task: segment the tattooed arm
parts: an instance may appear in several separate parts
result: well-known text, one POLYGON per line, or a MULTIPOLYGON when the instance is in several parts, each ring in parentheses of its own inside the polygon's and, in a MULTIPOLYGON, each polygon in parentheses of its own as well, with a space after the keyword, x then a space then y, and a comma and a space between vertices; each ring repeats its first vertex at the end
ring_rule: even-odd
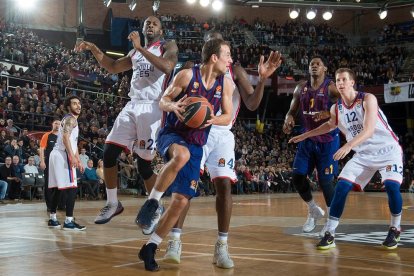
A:
POLYGON ((68 155, 71 167, 73 167, 80 168, 81 164, 80 160, 79 155, 76 148, 76 152, 73 151, 72 148, 70 141, 70 136, 72 132, 74 127, 76 127, 77 123, 76 119, 72 116, 68 116, 63 122, 63 143, 65 147, 66 151, 68 155))

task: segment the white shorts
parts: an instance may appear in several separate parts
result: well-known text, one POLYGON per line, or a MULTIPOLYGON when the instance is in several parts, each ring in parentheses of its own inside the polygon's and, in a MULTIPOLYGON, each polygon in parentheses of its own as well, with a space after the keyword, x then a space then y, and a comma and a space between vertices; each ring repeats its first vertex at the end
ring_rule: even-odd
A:
POLYGON ((48 187, 51 188, 56 188, 56 187, 60 190, 64 189, 75 188, 77 187, 77 178, 76 169, 70 166, 69 158, 66 152, 61 150, 53 149, 50 154, 49 158, 49 162, 48 167, 49 165, 48 187))
POLYGON ((402 150, 400 146, 395 146, 385 153, 381 155, 363 154, 355 153, 351 160, 348 161, 338 177, 360 186, 362 190, 372 178, 376 171, 380 171, 382 182, 386 180, 391 180, 402 184, 403 176, 403 169, 402 150))
POLYGON ((149 161, 153 159, 156 153, 156 139, 161 125, 162 111, 160 110, 158 101, 146 101, 130 100, 119 114, 115 122, 113 127, 105 142, 127 148, 131 151, 134 151, 142 158, 149 161))
POLYGON ((208 137, 207 142, 203 147, 203 157, 201 163, 201 170, 204 170, 204 164, 206 165, 209 172, 212 180, 216 178, 230 178, 232 182, 237 182, 237 177, 234 170, 235 162, 235 155, 234 151, 235 145, 235 141, 233 133, 229 130, 216 130, 215 131, 213 127, 210 132, 208 137))

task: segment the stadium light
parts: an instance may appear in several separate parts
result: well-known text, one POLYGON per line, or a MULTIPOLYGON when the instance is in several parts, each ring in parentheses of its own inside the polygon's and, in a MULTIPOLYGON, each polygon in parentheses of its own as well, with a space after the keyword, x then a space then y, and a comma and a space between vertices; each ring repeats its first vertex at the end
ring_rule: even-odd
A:
POLYGON ((202 7, 206 7, 210 4, 210 0, 200 0, 200 4, 202 7))
POLYGON ((103 0, 103 4, 107 7, 109 7, 112 1, 113 0, 103 0))
POLYGON ((215 0, 212 2, 212 6, 213 10, 218 11, 222 10, 224 5, 222 0, 215 0))
POLYGON ((413 7, 410 12, 413 18, 414 18, 414 7, 413 7))
POLYGON ((192 4, 193 4, 197 1, 195 0, 187 0, 187 3, 192 4))
POLYGON ((387 11, 385 7, 383 9, 382 7, 378 13, 379 16, 381 20, 385 19, 387 16, 387 11))
POLYGON ((137 0, 132 0, 130 4, 129 3, 129 8, 132 12, 134 10, 137 4, 137 0))
POLYGON ((35 2, 37 1, 33 0, 16 0, 18 8, 22 10, 29 10, 35 6, 35 2))
POLYGON ((259 5, 253 5, 250 7, 255 8, 259 8, 259 5))
POLYGON ((333 13, 333 11, 331 10, 326 10, 323 14, 322 16, 324 20, 328 21, 328 20, 332 19, 333 13))
POLYGON ((308 20, 313 20, 316 16, 317 10, 312 8, 309 10, 308 9, 306 16, 308 20))
POLYGON ((289 15, 291 19, 295 19, 299 16, 300 10, 295 8, 291 9, 289 9, 289 15))

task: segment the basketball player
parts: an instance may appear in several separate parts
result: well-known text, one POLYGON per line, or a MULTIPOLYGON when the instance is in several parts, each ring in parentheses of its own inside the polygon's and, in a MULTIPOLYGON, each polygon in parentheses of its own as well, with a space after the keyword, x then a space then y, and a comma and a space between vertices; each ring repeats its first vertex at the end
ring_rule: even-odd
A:
POLYGON ((76 168, 83 174, 84 169, 81 163, 77 146, 79 129, 77 119, 81 112, 81 104, 80 99, 76 96, 70 96, 65 99, 64 106, 67 110, 68 114, 64 116, 58 131, 57 140, 49 158, 49 188, 54 189, 52 193, 50 211, 50 218, 48 222, 48 226, 54 228, 60 228, 60 224, 56 216, 56 212, 61 190, 67 190, 66 209, 66 218, 63 226, 63 230, 82 231, 87 228, 78 224, 74 221, 73 214, 76 196, 77 186, 76 168))
MULTIPOLYGON (((292 182, 301 197, 306 203, 308 207, 308 216, 303 228, 303 232, 310 232, 315 228, 317 220, 323 217, 325 213, 315 202, 312 196, 310 184, 306 179, 308 174, 310 176, 316 167, 318 175, 318 183, 322 190, 328 210, 330 206, 334 191, 333 184, 334 177, 337 173, 337 161, 333 160, 333 155, 339 147, 339 136, 337 130, 333 132, 307 139, 299 144, 293 165, 293 175, 292 182)), ((303 128, 307 131, 314 129, 329 120, 329 109, 333 103, 337 101, 339 94, 332 80, 326 77, 327 66, 322 57, 316 56, 310 60, 309 68, 310 80, 297 85, 293 95, 289 110, 284 120, 283 130, 286 134, 290 134, 295 124, 294 118, 299 110, 301 114, 303 128)))
POLYGON ((50 191, 48 187, 48 170, 49 158, 51 151, 52 151, 57 140, 57 136, 59 129, 60 124, 61 124, 60 120, 54 120, 52 124, 52 130, 44 134, 41 139, 40 144, 40 168, 44 171, 44 175, 45 183, 44 188, 45 202, 47 207, 47 211, 50 211, 50 197, 51 199, 50 191))
MULTIPOLYGON (((155 144, 157 134, 161 124, 162 113, 159 107, 159 101, 162 93, 172 74, 178 59, 178 49, 174 41, 166 42, 161 39, 163 32, 160 20, 154 16, 150 16, 145 21, 142 31, 145 38, 145 47, 141 46, 139 32, 132 32, 127 38, 132 41, 134 47, 127 56, 114 61, 105 55, 93 44, 89 42, 82 42, 75 48, 79 51, 85 49, 91 51, 101 66, 113 74, 133 69, 129 96, 131 99, 117 117, 113 127, 105 142, 103 161, 105 182, 107 187, 107 203, 95 220, 96 224, 103 224, 109 222, 111 218, 119 214, 124 210, 117 198, 117 177, 118 169, 116 161, 122 150, 127 149, 132 150, 134 142, 138 140, 139 147, 135 147, 138 157, 138 170, 143 178, 147 191, 151 191, 156 179, 152 166, 152 161, 156 153, 155 144)), ((154 229, 143 229, 144 234, 150 234, 154 229)), ((162 206, 157 210, 159 218, 161 214, 162 206)))
MULTIPOLYGON (((172 196, 171 203, 159 222, 157 229, 151 236, 147 244, 143 246, 139 253, 139 258, 144 261, 146 270, 155 271, 159 268, 154 258, 155 252, 158 246, 167 235, 180 216, 187 203, 196 193, 201 160, 203 155, 203 145, 205 145, 212 125, 218 125, 227 126, 232 120, 232 97, 233 87, 229 78, 223 77, 232 61, 229 45, 222 39, 214 39, 205 43, 202 49, 202 65, 183 70, 175 77, 173 82, 165 92, 160 102, 161 109, 168 113, 166 123, 159 135, 157 145, 160 152, 168 162, 162 168, 151 193, 158 192, 155 187, 159 187, 163 192, 171 185, 172 196), (214 108, 214 115, 221 109, 221 115, 213 116, 207 122, 207 127, 200 129, 190 129, 182 123, 182 113, 186 104, 185 96, 200 95, 208 99, 214 108)), ((150 224, 154 213, 158 206, 161 192, 158 198, 151 198, 147 200, 138 215, 138 223, 143 224, 150 224)))
POLYGON ((336 71, 336 85, 342 98, 330 109, 331 116, 329 120, 319 127, 303 134, 292 138, 289 142, 299 142, 307 138, 327 133, 338 127, 346 137, 347 143, 340 148, 333 156, 336 161, 342 159, 352 150, 356 152, 341 171, 329 213, 329 218, 325 226, 326 230, 324 236, 317 245, 317 249, 328 249, 336 246, 334 240, 335 232, 344 208, 347 195, 352 190, 353 186, 363 189, 376 172, 380 172, 388 197, 388 202, 391 215, 391 222, 387 237, 382 245, 388 249, 393 249, 397 248, 401 230, 400 226, 402 207, 402 198, 400 192, 400 187, 403 176, 402 150, 395 135, 378 105, 376 97, 371 94, 354 90, 355 80, 355 74, 350 68, 341 68, 336 71))
MULTIPOLYGON (((203 158, 201 162, 201 170, 206 165, 216 189, 216 209, 218 220, 218 238, 215 247, 213 262, 217 266, 221 268, 231 268, 235 265, 229 256, 227 242, 232 209, 231 184, 236 182, 237 178, 234 171, 235 156, 234 152, 235 142, 233 133, 230 130, 237 116, 241 99, 243 100, 249 110, 255 110, 259 107, 263 94, 265 80, 281 65, 281 54, 271 52, 268 59, 265 64, 262 56, 258 66, 259 80, 255 90, 248 80, 246 71, 240 66, 229 66, 226 75, 232 82, 234 90, 232 99, 233 107, 232 122, 226 126, 212 126, 207 140, 207 144, 203 146, 203 158)), ((187 207, 184 211, 177 223, 168 235, 172 238, 168 241, 168 245, 164 259, 167 262, 180 263, 181 247, 180 237, 185 217, 189 208, 190 200, 187 207)), ((217 31, 211 31, 206 34, 205 41, 216 38, 222 39, 222 35, 217 31)))

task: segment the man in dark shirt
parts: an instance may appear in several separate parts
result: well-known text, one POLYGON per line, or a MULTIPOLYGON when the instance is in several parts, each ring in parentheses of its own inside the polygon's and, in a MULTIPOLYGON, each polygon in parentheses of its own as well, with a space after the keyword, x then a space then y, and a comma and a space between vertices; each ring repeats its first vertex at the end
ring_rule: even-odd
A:
MULTIPOLYGON (((8 155, 5 159, 5 164, 0 167, 0 180, 7 182, 9 187, 10 187, 16 184, 18 179, 15 174, 15 171, 12 166, 12 158, 9 156, 8 155)), ((10 191, 9 193, 9 198, 11 199, 15 199, 10 197, 10 191)))
POLYGON ((45 200, 47 207, 48 211, 50 208, 50 200, 51 196, 50 191, 48 187, 48 169, 46 169, 46 164, 49 164, 49 158, 51 151, 52 151, 57 140, 57 136, 60 124, 61 124, 60 120, 54 120, 52 124, 52 131, 45 133, 42 137, 40 144, 40 167, 44 172, 45 184, 44 188, 45 200))

